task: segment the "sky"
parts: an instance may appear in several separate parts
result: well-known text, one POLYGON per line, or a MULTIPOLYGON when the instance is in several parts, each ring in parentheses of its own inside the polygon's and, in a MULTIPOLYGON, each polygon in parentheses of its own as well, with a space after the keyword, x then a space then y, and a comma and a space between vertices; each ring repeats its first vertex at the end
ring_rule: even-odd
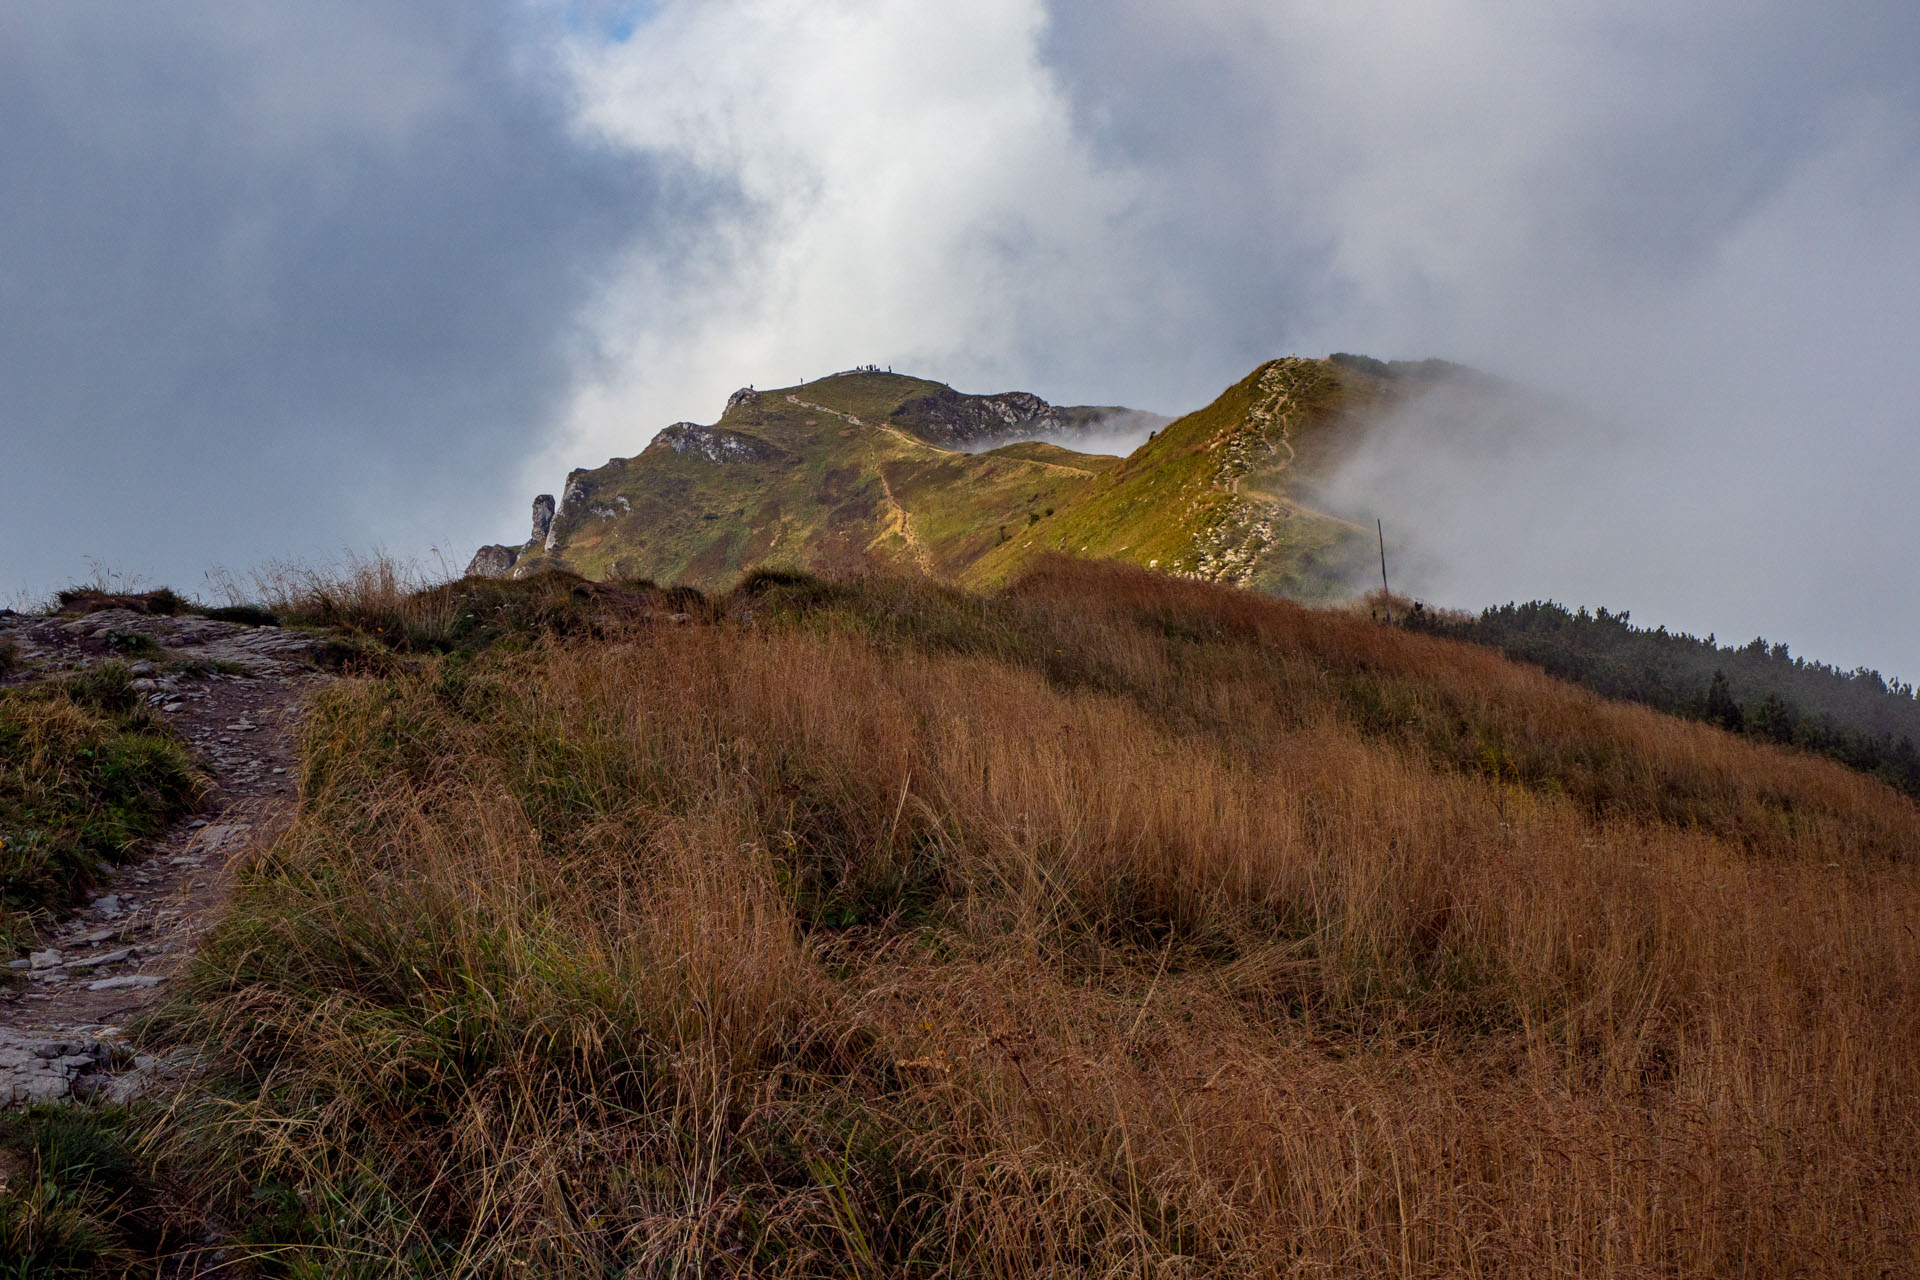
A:
POLYGON ((209 571, 380 550, 457 570, 478 543, 523 538, 532 494, 558 491, 567 469, 635 453, 667 422, 714 420, 728 393, 876 362, 978 391, 1028 389, 1054 400, 1189 411, 1272 356, 1336 351, 1460 360, 1534 389, 1567 412, 1458 430, 1456 406, 1412 407, 1341 477, 1342 500, 1383 517, 1407 588, 1464 607, 1547 596, 1735 641, 1761 633, 1808 657, 1920 676, 1920 60, 1920 8, 1904 0, 1821 7, 1783 1, 1340 0, 655 0, 337 0, 300 6, 68 1, 0 8, 0 490, 14 533, 0 554, 0 604, 99 574, 204 591, 209 571))

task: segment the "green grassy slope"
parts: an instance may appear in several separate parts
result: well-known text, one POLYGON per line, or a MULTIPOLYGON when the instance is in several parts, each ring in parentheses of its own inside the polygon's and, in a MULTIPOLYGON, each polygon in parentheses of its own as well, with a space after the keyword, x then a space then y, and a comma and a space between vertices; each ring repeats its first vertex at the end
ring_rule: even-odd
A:
MULTIPOLYGON (((1125 562, 1305 599, 1335 598, 1366 571, 1372 531, 1317 505, 1315 494, 1368 422, 1432 381, 1374 361, 1288 358, 1265 363, 1205 408, 1172 422, 1124 459, 1089 455, 1033 440, 970 454, 949 449, 955 403, 1015 399, 960 396, 942 384, 889 373, 854 372, 738 398, 713 428, 682 424, 663 433, 641 455, 570 475, 551 554, 529 546, 517 572, 560 566, 594 577, 646 578, 713 588, 763 564, 843 573, 864 567, 912 568, 979 587, 1005 582, 1041 555, 1057 551, 1125 562)), ((1059 409, 1068 422, 1103 410, 1059 409)))
POLYGON ((1338 459, 1342 446, 1357 440, 1366 418, 1389 407, 1400 393, 1393 379, 1332 362, 1290 358, 1263 364, 1205 408, 1175 421, 1088 487, 1079 500, 976 562, 965 575, 971 584, 992 585, 1006 580, 1044 553, 1056 551, 1122 561, 1303 598, 1325 598, 1339 593, 1364 565, 1369 542, 1364 528, 1313 506, 1313 494, 1338 459))
POLYGON ((908 567, 954 577, 1008 534, 1029 524, 1029 514, 1064 505, 1114 461, 1033 442, 972 455, 942 448, 915 435, 913 416, 897 417, 901 405, 946 389, 940 384, 889 373, 851 373, 758 393, 731 406, 715 426, 668 430, 638 456, 570 474, 552 554, 530 547, 521 559, 524 573, 543 566, 566 567, 593 577, 644 577, 705 587, 723 586, 758 564, 780 564, 845 571, 869 566, 908 567))

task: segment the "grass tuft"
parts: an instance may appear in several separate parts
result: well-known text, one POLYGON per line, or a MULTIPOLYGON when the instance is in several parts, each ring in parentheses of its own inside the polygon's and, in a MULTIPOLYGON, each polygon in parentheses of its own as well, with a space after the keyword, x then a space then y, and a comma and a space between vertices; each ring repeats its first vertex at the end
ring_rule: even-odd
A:
POLYGON ((0 1280, 100 1280, 154 1275, 156 1258, 174 1251, 168 1225, 155 1208, 156 1192, 147 1171, 131 1147, 126 1112, 112 1108, 82 1109, 69 1106, 41 1106, 0 1114, 0 1280))
POLYGON ((73 903, 95 882, 102 866, 126 860, 139 846, 197 803, 206 784, 163 718, 147 707, 125 666, 112 661, 65 679, 0 691, 0 943, 15 949, 30 940, 36 919, 73 903))

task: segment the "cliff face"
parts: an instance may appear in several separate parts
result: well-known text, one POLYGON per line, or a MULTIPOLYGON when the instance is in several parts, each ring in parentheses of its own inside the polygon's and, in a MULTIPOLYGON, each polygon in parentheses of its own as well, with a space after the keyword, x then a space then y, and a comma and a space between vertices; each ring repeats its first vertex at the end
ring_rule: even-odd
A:
POLYGON ((983 587, 1007 580, 1039 554, 1054 551, 1128 561, 1160 570, 1308 598, 1336 596, 1364 575, 1372 528, 1326 507, 1322 487, 1343 452, 1380 416, 1458 369, 1433 362, 1407 366, 1345 356, 1327 360, 1283 359, 1264 364, 1205 408, 1175 421, 1114 406, 1056 406, 1025 391, 972 396, 938 383, 864 368, 790 388, 737 391, 716 424, 675 423, 661 431, 641 454, 570 473, 557 505, 545 495, 535 503, 533 534, 523 547, 483 547, 470 571, 521 576, 556 566, 585 574, 722 588, 759 565, 845 572, 874 567, 908 568, 983 587), (1123 459, 1062 445, 1129 429, 1138 445, 1123 459))
POLYGON ((550 536, 556 510, 556 500, 552 494, 540 494, 533 499, 531 536, 524 548, 498 544, 485 545, 478 549, 465 570, 467 576, 496 578, 508 576, 515 567, 524 549, 537 547, 543 550, 550 549, 550 536))

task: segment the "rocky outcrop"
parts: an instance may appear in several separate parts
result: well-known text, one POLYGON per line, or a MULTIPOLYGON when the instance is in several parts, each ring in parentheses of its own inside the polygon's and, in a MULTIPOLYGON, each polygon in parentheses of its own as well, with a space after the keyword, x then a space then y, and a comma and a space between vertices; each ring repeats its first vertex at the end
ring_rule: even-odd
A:
POLYGON ((480 547, 475 553, 465 571, 467 577, 499 578, 507 576, 513 568, 519 557, 519 549, 497 544, 480 547))
POLYGON ((102 1098, 119 1104, 130 1100, 161 1064, 160 1060, 136 1054, 124 1044, 87 1038, 49 1039, 20 1035, 0 1026, 0 1107, 51 1103, 70 1099, 102 1098))
POLYGON ((748 461, 779 461, 790 457, 786 450, 764 439, 747 433, 681 421, 666 428, 656 437, 656 443, 663 444, 677 454, 695 457, 714 464, 748 461))
POLYGON ((569 476, 553 515, 549 520, 542 546, 549 553, 555 549, 563 533, 564 517, 574 515, 582 505, 587 489, 584 472, 577 471, 569 476))
POLYGON ((751 387, 743 387, 734 392, 728 399, 722 416, 733 411, 737 407, 743 404, 749 404, 758 399, 759 393, 751 387))
POLYGON ((974 447, 1023 435, 1029 438, 1056 433, 1068 426, 1067 415, 1038 396, 1023 391, 990 396, 971 396, 946 388, 902 403, 891 415, 897 424, 932 443, 952 448, 974 447))
POLYGON ((1056 406, 1029 392, 1014 392, 991 395, 971 395, 944 388, 903 402, 891 415, 894 425, 932 443, 947 448, 976 451, 1018 441, 1044 439, 1072 448, 1080 440, 1134 431, 1141 435, 1167 424, 1169 418, 1116 407, 1056 406))
POLYGON ((532 502, 532 529, 529 543, 545 545, 556 511, 556 501, 552 494, 539 494, 532 502))

